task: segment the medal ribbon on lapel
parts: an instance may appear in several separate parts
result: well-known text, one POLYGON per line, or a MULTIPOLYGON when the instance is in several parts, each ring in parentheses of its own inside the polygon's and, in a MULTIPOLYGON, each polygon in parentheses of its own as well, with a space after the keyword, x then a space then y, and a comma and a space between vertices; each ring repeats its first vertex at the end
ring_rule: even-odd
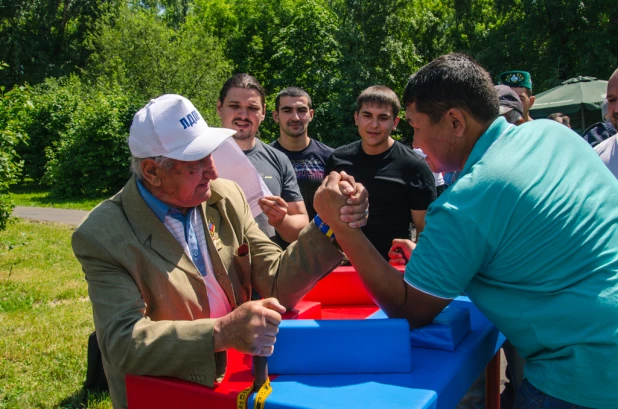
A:
POLYGON ((219 251, 222 249, 222 244, 218 235, 215 230, 215 226, 213 222, 209 221, 211 222, 208 222, 208 230, 212 239, 216 249, 219 251))

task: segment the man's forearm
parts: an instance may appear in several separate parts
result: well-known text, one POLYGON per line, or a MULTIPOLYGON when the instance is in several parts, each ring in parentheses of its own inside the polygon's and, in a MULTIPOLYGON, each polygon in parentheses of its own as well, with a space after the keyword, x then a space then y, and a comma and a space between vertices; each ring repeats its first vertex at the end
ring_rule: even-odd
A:
POLYGON ((280 224, 274 227, 277 232, 286 242, 290 243, 297 240, 299 235, 303 228, 307 226, 309 222, 307 214, 297 214, 293 215, 287 214, 280 224))
POLYGON ((414 242, 418 242, 419 237, 421 232, 424 230, 425 226, 425 217, 427 212, 426 211, 422 211, 412 210, 411 213, 412 219, 415 226, 416 234, 414 241, 414 242))
POLYGON ((343 233, 336 233, 337 241, 356 270, 376 303, 390 317, 399 317, 403 318, 406 293, 406 285, 400 272, 388 264, 360 230, 349 229, 343 233))
MULTIPOLYGON (((338 266, 344 256, 331 241, 316 227, 314 223, 310 223, 301 233, 298 240, 290 244, 284 254, 280 257, 274 279, 274 283, 262 292, 260 288, 256 288, 259 293, 265 296, 267 294, 278 299, 281 304, 288 308, 293 308, 304 295, 314 286, 317 281, 334 268, 338 266)), ((253 269, 266 268, 254 264, 253 269)), ((253 260, 262 260, 262 257, 254 257, 253 260)), ((272 261, 273 257, 267 257, 263 259, 272 261)))
POLYGON ((365 286, 378 306, 391 318, 406 318, 413 329, 429 323, 451 300, 438 298, 412 288, 405 282, 401 273, 386 262, 379 254, 363 234, 359 233, 351 234, 347 231, 345 235, 336 232, 338 241, 360 276, 365 286))

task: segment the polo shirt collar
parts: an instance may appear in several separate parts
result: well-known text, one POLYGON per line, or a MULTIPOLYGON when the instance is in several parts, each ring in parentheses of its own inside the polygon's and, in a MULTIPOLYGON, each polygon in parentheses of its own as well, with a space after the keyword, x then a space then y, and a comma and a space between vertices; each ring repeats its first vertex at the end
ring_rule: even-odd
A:
POLYGON ((164 203, 149 192, 145 187, 140 181, 136 179, 137 186, 140 193, 142 197, 146 203, 155 214, 162 223, 171 207, 164 203))
POLYGON ((497 139, 503 135, 510 127, 515 126, 508 123, 504 117, 499 116, 480 137, 475 144, 462 170, 460 177, 468 173, 471 169, 484 155, 497 139))

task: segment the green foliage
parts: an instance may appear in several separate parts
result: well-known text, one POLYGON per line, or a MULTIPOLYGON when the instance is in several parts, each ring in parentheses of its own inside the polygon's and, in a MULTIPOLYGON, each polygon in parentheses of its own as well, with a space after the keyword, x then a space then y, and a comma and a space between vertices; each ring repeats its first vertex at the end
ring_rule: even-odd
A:
POLYGON ((88 85, 81 82, 77 76, 68 78, 49 79, 31 90, 31 101, 26 108, 13 114, 20 119, 22 132, 29 134, 29 142, 22 141, 16 149, 25 161, 26 168, 25 177, 35 182, 51 186, 51 202, 74 196, 100 197, 114 192, 120 188, 128 177, 128 149, 126 140, 133 115, 141 106, 141 101, 137 101, 118 86, 111 84, 88 85))
POLYGON ((24 162, 24 178, 30 178, 39 184, 45 172, 48 159, 44 152, 53 148, 59 144, 61 136, 66 130, 82 97, 85 92, 81 82, 77 76, 73 75, 68 78, 56 79, 52 78, 48 79, 43 83, 33 87, 31 95, 33 107, 28 114, 27 126, 23 128, 29 137, 28 143, 22 143, 16 149, 24 162))
POLYGON ((114 19, 102 20, 90 40, 90 45, 94 51, 87 68, 88 78, 117 82, 123 89, 145 101, 163 94, 174 93, 183 95, 193 102, 209 123, 216 119, 215 109, 216 97, 221 85, 230 74, 232 65, 225 59, 220 44, 197 24, 186 24, 177 30, 167 26, 158 14, 151 11, 138 9, 126 11, 114 19))
MULTIPOLYGON (((532 73, 536 94, 576 75, 590 75, 606 79, 618 63, 618 26, 618 10, 611 0, 514 0, 385 0, 378 2, 362 0, 136 0, 123 1, 65 0, 54 2, 15 0, 5 7, 0 22, 0 58, 10 63, 0 83, 10 85, 29 79, 36 84, 29 93, 34 108, 21 107, 0 115, 11 119, 21 142, 11 145, 24 162, 24 176, 38 182, 42 178, 52 186, 52 202, 56 195, 98 195, 113 191, 125 173, 126 149, 119 146, 127 133, 131 115, 149 99, 165 93, 179 93, 191 99, 212 126, 220 123, 215 111, 219 89, 232 72, 247 72, 259 79, 267 90, 267 118, 261 126, 261 138, 268 141, 278 137, 278 126, 270 119, 276 93, 291 84, 306 89, 312 97, 316 114, 309 135, 335 147, 359 138, 353 120, 356 96, 369 85, 384 84, 401 96, 408 77, 424 64, 442 54, 456 50, 472 55, 496 77, 504 69, 525 69, 532 73), (87 145, 101 138, 108 155, 87 157, 87 145), (47 76, 59 77, 69 72, 78 74, 61 79, 42 80, 47 76)), ((403 120, 393 136, 410 142, 412 132, 403 120)))
POLYGON ((11 0, 0 2, 0 60, 8 63, 10 67, 0 81, 0 85, 4 85, 9 89, 15 85, 25 83, 38 84, 48 77, 56 77, 65 76, 83 66, 89 54, 83 43, 85 38, 92 29, 95 22, 103 15, 117 9, 126 2, 119 0, 60 0, 56 1, 40 0, 11 0))
POLYGON ((72 115, 71 120, 55 149, 48 148, 46 153, 49 158, 45 182, 51 186, 52 194, 58 197, 84 196, 89 197, 113 194, 119 190, 130 176, 129 170, 130 156, 127 140, 129 128, 134 115, 141 105, 119 87, 110 85, 102 89, 92 88, 87 96, 83 96, 72 115))
POLYGON ((17 145, 26 141, 27 137, 23 130, 24 126, 28 119, 24 113, 32 108, 28 86, 23 86, 17 87, 6 93, 4 91, 4 86, 0 86, 0 230, 5 229, 13 207, 12 201, 8 193, 9 185, 16 182, 20 177, 23 164, 18 155, 16 149, 17 145))
MULTIPOLYGON (((280 89, 293 85, 303 88, 312 95, 316 113, 310 129, 311 136, 335 146, 355 140, 358 136, 353 121, 354 104, 357 96, 364 88, 380 83, 391 87, 397 92, 402 91, 406 78, 422 64, 408 35, 410 22, 399 16, 399 10, 407 4, 402 0, 390 0, 378 3, 353 0, 279 0, 268 2, 253 0, 220 1, 216 0, 195 0, 195 7, 189 21, 201 22, 205 29, 225 42, 226 55, 235 63, 234 72, 246 72, 256 77, 266 87, 268 110, 274 109, 274 97, 280 89)), ((277 125, 268 118, 261 126, 261 139, 272 140, 279 136, 277 125)))
POLYGON ((192 1, 193 0, 130 0, 129 3, 132 8, 139 8, 144 9, 159 15, 166 24, 176 29, 180 28, 186 21, 192 1))
POLYGON ((532 73, 534 92, 538 93, 559 84, 564 80, 581 75, 594 76, 606 80, 618 64, 618 44, 610 40, 618 34, 618 10, 612 0, 588 0, 580 2, 565 0, 517 0, 513 2, 502 1, 487 6, 495 15, 494 23, 474 39, 469 48, 471 53, 496 77, 501 72, 508 69, 524 69, 532 73))
MULTIPOLYGON (((272 39, 274 47, 268 63, 272 72, 264 81, 266 87, 271 90, 268 100, 270 108, 274 110, 274 100, 277 92, 288 86, 299 86, 305 89, 316 103, 316 115, 311 127, 312 136, 324 140, 334 140, 339 130, 332 125, 339 120, 333 117, 337 92, 341 82, 341 67, 339 66, 342 56, 337 36, 339 32, 336 15, 315 1, 310 0, 303 3, 295 11, 295 15, 288 25, 275 33, 272 39)), ((274 139, 279 135, 278 127, 274 121, 268 121, 263 125, 265 138, 274 139)))
MULTIPOLYGON (((332 117, 340 120, 331 122, 331 127, 338 128, 337 133, 329 138, 335 147, 358 139, 356 128, 353 121, 353 113, 357 96, 367 87, 378 84, 388 86, 400 96, 410 74, 421 66, 422 62, 409 36, 411 32, 410 21, 406 16, 407 3, 402 0, 386 0, 379 3, 375 3, 358 0, 339 0, 333 2, 332 8, 339 17, 339 42, 342 46, 341 51, 342 57, 339 62, 341 80, 333 96, 332 117)), ((403 137, 399 130, 394 136, 398 138, 403 137)))

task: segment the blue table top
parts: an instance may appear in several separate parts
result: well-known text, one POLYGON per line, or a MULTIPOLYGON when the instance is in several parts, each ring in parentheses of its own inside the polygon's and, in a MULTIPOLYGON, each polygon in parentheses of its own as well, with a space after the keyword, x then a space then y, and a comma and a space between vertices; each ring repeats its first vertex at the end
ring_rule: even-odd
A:
MULTIPOLYGON (((470 310, 471 330, 457 347, 455 351, 448 351, 420 348, 412 348, 412 369, 411 373, 395 374, 350 374, 322 375, 281 375, 272 381, 273 390, 266 402, 266 409, 302 408, 307 409, 350 409, 359 407, 376 408, 429 408, 450 409, 454 408, 478 376, 502 345, 504 338, 485 316, 465 297, 459 297, 449 305, 470 310)), ((253 407, 252 397, 248 406, 253 407)))

